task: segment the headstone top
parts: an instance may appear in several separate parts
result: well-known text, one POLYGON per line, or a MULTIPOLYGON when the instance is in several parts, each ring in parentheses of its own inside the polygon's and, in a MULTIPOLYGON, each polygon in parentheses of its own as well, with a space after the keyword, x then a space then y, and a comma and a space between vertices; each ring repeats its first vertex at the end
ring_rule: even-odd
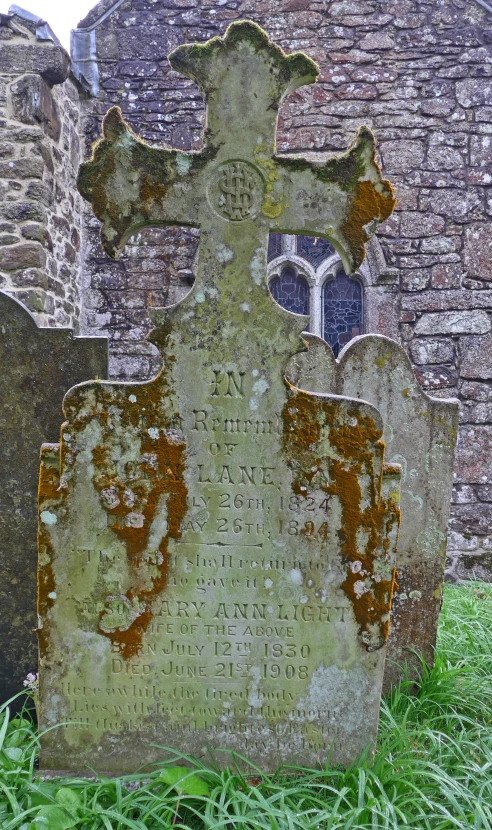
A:
POLYGON ((402 518, 398 543, 398 588, 393 601, 388 656, 385 672, 386 691, 402 679, 405 665, 410 679, 418 678, 422 655, 428 665, 432 665, 442 593, 450 502, 453 479, 453 462, 459 422, 459 400, 432 398, 420 387, 405 349, 394 341, 381 335, 368 334, 353 339, 344 347, 337 360, 326 342, 309 333, 302 333, 309 350, 297 354, 287 363, 285 374, 291 383, 304 390, 365 398, 378 409, 383 419, 387 462, 402 465, 401 495, 402 518))
MULTIPOLYGON (((318 64, 300 51, 286 55, 280 47, 272 42, 261 27, 250 21, 237 21, 229 25, 224 37, 215 37, 204 44, 197 43, 185 44, 178 47, 169 55, 169 61, 173 69, 195 81, 204 94, 208 95, 217 91, 217 77, 221 75, 224 80, 231 67, 230 52, 243 53, 248 57, 255 55, 261 57, 269 74, 273 74, 278 93, 277 104, 288 94, 300 86, 314 82, 317 78, 320 70, 318 64)), ((240 78, 240 85, 244 85, 244 78, 240 78)))
POLYGON ((375 159, 375 140, 370 130, 361 126, 346 153, 338 156, 319 154, 283 156, 275 154, 275 131, 279 105, 283 97, 297 87, 316 81, 317 65, 299 52, 286 56, 255 23, 244 21, 231 24, 223 38, 215 38, 205 44, 192 44, 179 47, 169 56, 172 67, 197 81, 207 100, 203 150, 196 152, 152 148, 139 139, 125 123, 118 108, 111 108, 103 122, 103 139, 95 145, 92 159, 80 167, 78 187, 102 223, 102 243, 109 256, 117 256, 132 232, 145 225, 171 224, 200 227, 204 235, 219 223, 248 224, 264 257, 269 230, 316 235, 333 241, 349 274, 362 263, 366 243, 392 211, 396 200, 390 183, 383 178, 375 159))
MULTIPOLYGON (((2 437, 0 453, 0 605, 2 612, 0 627, 0 704, 18 693, 27 674, 37 671, 36 626, 37 498, 40 445, 44 440, 57 440, 63 419, 62 402, 65 393, 72 385, 93 377, 107 378, 107 339, 98 337, 75 337, 72 328, 41 327, 31 312, 13 296, 0 290, 0 432, 2 437)), ((19 698, 12 706, 21 708, 23 700, 19 698)))

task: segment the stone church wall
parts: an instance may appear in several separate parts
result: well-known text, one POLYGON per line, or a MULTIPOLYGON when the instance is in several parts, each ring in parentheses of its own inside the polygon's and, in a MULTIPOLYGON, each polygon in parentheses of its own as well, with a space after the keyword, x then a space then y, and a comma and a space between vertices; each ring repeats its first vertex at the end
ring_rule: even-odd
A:
POLYGON ((77 151, 75 134, 78 111, 81 155, 87 157, 92 141, 99 136, 102 116, 110 105, 118 104, 132 127, 151 144, 192 149, 199 148, 204 105, 195 85, 170 70, 165 56, 181 43, 223 34, 228 22, 245 16, 258 22, 288 51, 303 49, 322 65, 317 87, 298 90, 281 107, 278 141, 279 151, 344 150, 359 124, 369 124, 376 135, 385 172, 396 186, 399 203, 395 215, 377 232, 387 270, 397 271, 396 300, 388 304, 388 315, 374 330, 397 330, 424 388, 436 396, 461 398, 461 421, 449 542, 449 573, 462 577, 492 575, 492 195, 492 14, 474 0, 340 0, 102 0, 81 24, 75 38, 73 71, 81 84, 75 87, 72 76, 54 85, 39 71, 23 65, 16 76, 1 65, 2 99, 12 137, 0 164, 21 159, 43 160, 36 174, 23 177, 17 167, 1 218, 2 236, 12 237, 0 247, 0 272, 7 290, 18 291, 53 325, 75 316, 80 305, 81 329, 87 334, 108 334, 111 339, 111 374, 113 378, 143 379, 157 372, 159 361, 153 348, 143 340, 151 325, 147 308, 171 303, 190 289, 198 233, 154 228, 136 234, 117 264, 105 258, 98 241, 98 223, 86 212, 81 225, 74 187, 77 151), (49 119, 27 124, 12 117, 10 84, 28 72, 43 76, 63 118, 60 139, 47 134, 49 119), (36 265, 3 268, 17 246, 36 242, 36 265), (24 236, 26 222, 41 225, 50 236, 41 241, 24 236), (14 218, 16 202, 30 205, 40 218, 14 218), (48 147, 55 167, 51 173, 41 148, 48 147), (61 195, 49 203, 55 180, 61 195), (31 184, 48 186, 36 196, 31 184), (29 284, 43 273, 44 285, 29 284), (77 250, 77 234, 82 233, 81 252, 77 250), (76 274, 81 298, 76 301, 76 274), (81 93, 89 86, 96 95, 81 93))
POLYGON ((80 94, 74 78, 70 78, 70 59, 65 50, 52 39, 47 27, 41 31, 36 18, 10 17, 3 15, 0 24, 0 285, 27 305, 43 325, 76 325, 80 308, 77 278, 80 266, 81 200, 74 185, 80 158, 78 127, 80 111, 80 94))
MULTIPOLYGON (((492 164, 492 15, 473 0, 448 0, 438 3, 413 0, 198 0, 126 0, 98 25, 97 19, 116 4, 100 3, 80 26, 94 26, 100 89, 98 101, 88 100, 83 117, 88 140, 98 135, 100 117, 110 104, 118 103, 132 126, 149 142, 186 149, 199 148, 203 113, 201 97, 193 84, 170 70, 165 55, 178 44, 222 34, 229 21, 247 16, 261 24, 287 51, 302 49, 321 64, 320 82, 315 87, 296 91, 282 107, 278 143, 279 151, 343 150, 359 124, 369 124, 376 134, 386 174, 396 186, 399 202, 396 213, 378 233, 387 265, 399 269, 399 333, 424 388, 436 396, 461 398, 462 413, 449 544, 450 570, 463 577, 492 571, 492 267, 491 198, 492 164)), ((91 331, 104 331, 116 338, 113 363, 116 374, 140 376, 156 365, 141 336, 149 325, 145 307, 170 300, 186 289, 193 241, 182 232, 150 230, 132 240, 131 256, 114 265, 103 259, 93 230, 89 235, 85 265, 86 324, 91 331), (176 237, 180 256, 170 261, 176 237)))

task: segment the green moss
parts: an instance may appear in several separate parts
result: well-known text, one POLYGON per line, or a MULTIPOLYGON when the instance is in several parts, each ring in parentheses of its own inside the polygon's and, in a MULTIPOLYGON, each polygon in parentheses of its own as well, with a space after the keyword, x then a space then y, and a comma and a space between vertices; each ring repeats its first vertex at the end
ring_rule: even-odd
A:
POLYGON ((366 170, 366 161, 363 154, 369 142, 372 146, 372 152, 374 156, 374 138, 371 132, 366 128, 360 128, 352 144, 345 153, 335 156, 322 165, 314 164, 301 156, 279 157, 278 162, 291 171, 299 172, 312 171, 319 180, 328 183, 335 183, 344 190, 349 192, 353 190, 359 180, 364 174, 366 170))
POLYGON ((311 83, 315 81, 320 71, 318 65, 311 59, 301 52, 295 52, 287 56, 280 47, 272 43, 263 29, 257 24, 249 20, 242 20, 231 23, 227 29, 224 37, 215 37, 202 44, 196 43, 180 46, 169 54, 169 62, 174 69, 197 81, 202 89, 206 87, 207 81, 206 75, 211 67, 214 57, 222 52, 234 50, 240 43, 247 42, 252 46, 257 53, 262 51, 266 53, 279 74, 279 82, 282 87, 287 87, 294 78, 305 78, 305 83, 311 83))

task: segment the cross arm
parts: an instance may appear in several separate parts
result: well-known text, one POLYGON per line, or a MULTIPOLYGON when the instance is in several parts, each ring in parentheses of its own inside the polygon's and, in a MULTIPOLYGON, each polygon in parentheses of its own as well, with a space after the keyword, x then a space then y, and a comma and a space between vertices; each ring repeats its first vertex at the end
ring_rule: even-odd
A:
POLYGON ((101 238, 104 249, 109 256, 116 258, 133 232, 144 226, 164 224, 184 226, 198 226, 199 206, 204 194, 202 171, 212 151, 207 149, 198 153, 185 153, 180 151, 152 148, 136 136, 124 120, 118 107, 112 107, 105 116, 103 123, 103 137, 94 145, 92 158, 80 167, 77 183, 80 193, 92 206, 95 214, 102 223, 101 238))
POLYGON ((365 257, 365 244, 374 234, 378 225, 390 216, 397 201, 391 184, 382 177, 381 171, 375 159, 375 141, 372 132, 367 127, 361 127, 356 134, 354 141, 345 153, 337 156, 318 154, 309 159, 299 156, 276 156, 268 164, 268 181, 266 198, 263 205, 263 214, 271 218, 271 230, 287 233, 299 233, 326 238, 333 242, 341 257, 346 271, 351 273, 359 267, 365 257))

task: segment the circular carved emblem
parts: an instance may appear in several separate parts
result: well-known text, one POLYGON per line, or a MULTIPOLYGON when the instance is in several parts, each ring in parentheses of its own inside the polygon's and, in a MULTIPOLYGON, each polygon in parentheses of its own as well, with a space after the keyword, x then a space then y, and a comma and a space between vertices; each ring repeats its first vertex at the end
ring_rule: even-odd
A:
POLYGON ((230 221, 241 221, 254 219, 260 208, 264 188, 262 176, 256 168, 248 162, 237 160, 232 160, 220 165, 213 174, 208 187, 208 197, 211 206, 218 215, 230 221))

